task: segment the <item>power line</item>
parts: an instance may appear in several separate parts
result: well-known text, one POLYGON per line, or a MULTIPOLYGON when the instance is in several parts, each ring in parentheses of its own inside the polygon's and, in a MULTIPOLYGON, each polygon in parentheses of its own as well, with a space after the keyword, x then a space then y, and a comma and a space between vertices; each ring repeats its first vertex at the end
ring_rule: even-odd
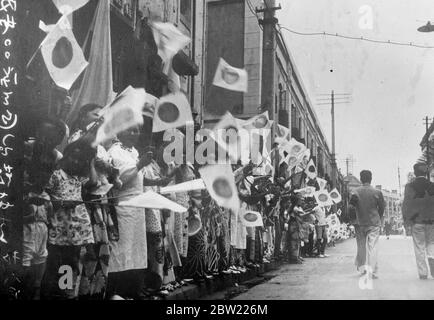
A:
POLYGON ((341 35, 337 33, 333 34, 334 33, 324 32, 318 32, 308 33, 295 31, 290 29, 286 27, 284 27, 279 24, 279 28, 290 32, 294 34, 305 36, 332 36, 346 39, 363 41, 375 43, 394 45, 414 47, 417 48, 434 49, 434 46, 428 46, 417 44, 411 43, 413 42, 407 43, 402 42, 387 40, 387 41, 371 39, 363 37, 357 37, 341 35))

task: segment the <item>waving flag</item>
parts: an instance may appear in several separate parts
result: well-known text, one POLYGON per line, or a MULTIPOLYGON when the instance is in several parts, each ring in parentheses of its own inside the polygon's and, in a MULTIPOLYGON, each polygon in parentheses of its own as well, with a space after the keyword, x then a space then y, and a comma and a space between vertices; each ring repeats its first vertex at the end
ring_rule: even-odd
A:
POLYGON ((278 125, 276 129, 275 135, 275 139, 280 139, 287 140, 290 136, 290 132, 289 128, 287 128, 282 125, 278 125))
POLYGON ((243 127, 247 129, 271 129, 271 128, 273 121, 269 120, 268 111, 267 111, 263 113, 255 116, 248 120, 244 122, 243 127))
POLYGON ((327 184, 327 181, 318 177, 316 179, 319 185, 320 189, 321 190, 325 189, 327 184))
POLYGON ((243 225, 247 227, 259 227, 263 226, 263 220, 261 214, 258 212, 242 209, 240 215, 240 219, 243 225))
POLYGON ((49 73, 55 83, 60 87, 69 90, 74 82, 83 71, 87 67, 88 63, 85 59, 82 51, 75 38, 70 24, 66 16, 62 16, 57 23, 47 35, 41 44, 41 50, 43 58, 49 73))
POLYGON ((327 207, 333 205, 333 202, 327 190, 321 190, 316 192, 315 191, 314 196, 316 201, 319 207, 327 207))
POLYGON ((215 165, 209 165, 200 169, 199 170, 201 176, 210 195, 217 203, 220 206, 231 209, 237 213, 240 207, 240 202, 238 196, 238 191, 235 182, 234 175, 230 164, 217 164, 215 165))
POLYGON ((120 202, 117 206, 124 207, 134 207, 154 209, 167 209, 176 212, 186 212, 188 209, 170 200, 159 194, 152 191, 148 191, 145 193, 141 194, 126 201, 120 202))
POLYGON ((154 38, 157 45, 159 55, 165 63, 168 69, 170 66, 170 61, 176 54, 190 43, 191 39, 182 33, 176 26, 171 23, 154 22, 152 26, 154 38))
MULTIPOLYGON (((110 5, 109 1, 103 0, 99 1, 90 27, 83 48, 88 48, 90 44, 89 57, 89 65, 85 71, 79 87, 72 94, 73 105, 67 117, 67 123, 70 124, 75 121, 78 114, 79 109, 86 104, 97 104, 103 106, 107 105, 114 100, 116 95, 113 91, 112 49, 111 41, 110 18, 110 5)), ((68 1, 74 3, 76 1, 68 1)))
POLYGON ((340 203, 342 200, 342 198, 340 194, 336 188, 330 192, 330 196, 333 202, 336 204, 340 203))
POLYGON ((160 189, 160 193, 163 194, 167 194, 175 192, 182 192, 206 189, 205 185, 202 179, 196 179, 194 180, 193 180, 174 185, 167 186, 160 189))
POLYGON ((305 170, 307 177, 311 179, 315 179, 317 176, 317 170, 315 165, 312 159, 311 159, 308 164, 305 170))
POLYGON ((121 132, 137 125, 143 124, 143 120, 142 111, 145 104, 147 94, 144 89, 135 89, 129 86, 108 106, 103 109, 100 113, 104 119, 102 124, 98 129, 94 146, 113 138, 117 134, 121 132))
POLYGON ((226 150, 229 156, 232 160, 237 161, 240 157, 240 138, 239 134, 240 130, 239 123, 236 118, 234 118, 230 112, 226 112, 226 113, 213 129, 214 134, 214 138, 219 146, 225 150, 226 150), (230 137, 228 142, 227 137, 230 137))
POLYGON ((187 122, 193 122, 192 114, 190 105, 185 95, 180 92, 172 93, 161 98, 159 100, 155 109, 153 121, 153 132, 159 132, 178 127, 185 126, 187 122))
POLYGON ((65 15, 67 15, 80 8, 89 2, 89 0, 53 0, 53 2, 57 8, 60 14, 65 15))
POLYGON ((213 82, 213 85, 224 88, 230 90, 235 91, 248 92, 248 75, 246 70, 237 68, 231 66, 221 57, 218 65, 213 82))

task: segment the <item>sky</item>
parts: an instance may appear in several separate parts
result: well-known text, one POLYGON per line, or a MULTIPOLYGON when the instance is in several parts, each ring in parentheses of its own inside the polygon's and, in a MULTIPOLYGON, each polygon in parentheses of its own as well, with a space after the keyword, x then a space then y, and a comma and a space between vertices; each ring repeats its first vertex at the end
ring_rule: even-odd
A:
MULTIPOLYGON (((329 93, 333 90, 337 93, 351 93, 352 103, 336 105, 336 150, 339 167, 346 173, 345 159, 350 155, 354 157, 353 172, 357 177, 362 169, 370 169, 373 173, 373 185, 380 185, 389 190, 398 189, 398 167, 400 167, 402 187, 407 181, 407 175, 421 152, 419 144, 425 132, 424 117, 434 117, 434 49, 422 49, 411 47, 371 43, 362 41, 322 36, 300 36, 282 30, 289 50, 295 62, 311 101, 314 105, 331 149, 331 123, 330 106, 316 106, 320 94, 329 93)), ((434 2, 430 0, 371 0, 281 0, 282 9, 278 13, 279 23, 283 26, 299 32, 327 32, 359 37, 404 42, 434 46, 434 33, 421 33, 416 30, 430 19, 434 24, 434 2)))

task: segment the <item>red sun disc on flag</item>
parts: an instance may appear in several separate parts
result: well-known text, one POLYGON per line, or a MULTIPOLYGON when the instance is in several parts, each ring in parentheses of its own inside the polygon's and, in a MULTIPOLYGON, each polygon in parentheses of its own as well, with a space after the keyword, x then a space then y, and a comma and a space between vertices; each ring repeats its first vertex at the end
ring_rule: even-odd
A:
POLYGON ((223 68, 221 72, 222 79, 227 83, 231 85, 236 83, 239 79, 239 75, 237 72, 233 71, 228 68, 223 68))
POLYGON ((71 42, 65 37, 61 37, 61 38, 57 40, 55 47, 53 48, 52 55, 52 62, 55 67, 62 69, 68 66, 70 63, 73 57, 73 48, 71 42))
POLYGON ((233 194, 231 187, 229 184, 229 183, 226 178, 217 178, 214 182, 212 188, 213 186, 213 189, 217 195, 223 198, 231 198, 233 194))
POLYGON ((328 200, 328 196, 326 194, 322 194, 318 196, 318 199, 322 202, 326 202, 328 200))
POLYGON ((251 212, 248 212, 243 216, 246 221, 250 222, 254 222, 258 220, 258 216, 255 214, 251 212))
POLYGON ((332 192, 330 195, 332 199, 334 199, 338 198, 338 194, 336 192, 332 192))
POLYGON ((160 105, 158 109, 158 115, 160 119, 164 122, 169 123, 175 122, 179 117, 180 115, 178 107, 174 104, 169 102, 165 102, 160 105))
POLYGON ((297 158, 293 156, 291 156, 288 161, 289 166, 290 165, 294 165, 297 161, 297 158))
POLYGON ((315 173, 315 167, 313 166, 309 166, 309 167, 308 171, 312 173, 315 173))
POLYGON ((293 147, 293 151, 296 153, 299 153, 301 151, 301 147, 297 145, 293 147))
POLYGON ((255 128, 259 129, 263 128, 267 125, 268 121, 268 120, 265 115, 263 115, 259 116, 255 121, 254 124, 255 128))

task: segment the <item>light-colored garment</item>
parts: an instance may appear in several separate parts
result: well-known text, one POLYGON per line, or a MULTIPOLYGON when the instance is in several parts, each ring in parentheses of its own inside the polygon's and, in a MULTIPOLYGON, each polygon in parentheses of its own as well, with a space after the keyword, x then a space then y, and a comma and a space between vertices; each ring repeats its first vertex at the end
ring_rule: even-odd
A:
POLYGON ((231 246, 233 246, 237 249, 246 249, 247 245, 247 229, 243 224, 238 213, 231 211, 231 216, 230 225, 231 229, 230 236, 230 240, 231 246))
MULTIPOLYGON (((51 220, 51 226, 49 230, 49 236, 48 241, 50 244, 62 246, 79 246, 94 243, 93 232, 89 215, 84 204, 80 204, 73 208, 60 208, 54 211, 54 216, 51 220)), ((68 175, 63 169, 54 171, 48 183, 47 190, 52 200, 59 200, 82 201, 82 186, 86 181, 86 179, 68 175)))
MULTIPOLYGON (((427 276, 429 272, 429 269, 427 265, 427 258, 434 259, 434 225, 430 224, 414 224, 412 227, 412 234, 416 260, 419 276, 427 276)), ((434 274, 434 270, 431 270, 431 273, 434 274)))
POLYGON ((377 246, 379 238, 380 232, 380 227, 374 226, 364 226, 356 225, 357 252, 355 264, 358 269, 362 267, 367 268, 365 267, 369 267, 370 271, 377 275, 378 271, 378 262, 377 258, 378 254, 378 250, 377 246))
POLYGON ((325 209, 318 206, 316 207, 315 207, 313 212, 315 217, 318 222, 317 225, 319 226, 323 226, 327 225, 326 214, 325 209))
MULTIPOLYGON (((147 231, 153 233, 162 232, 161 217, 161 211, 156 209, 146 209, 146 219, 147 231)), ((161 170, 157 163, 153 160, 152 162, 143 168, 144 178, 152 180, 156 180, 161 178, 161 170)), ((145 186, 143 191, 157 191, 157 187, 153 186, 145 186)))
MULTIPOLYGON (((115 242, 111 242, 111 250, 109 268, 109 272, 118 272, 137 269, 147 269, 147 250, 145 210, 142 208, 130 208, 117 206, 116 209, 118 222, 119 236, 119 241, 115 242)), ((137 171, 136 165, 138 161, 138 154, 137 150, 133 148, 129 149, 123 148, 120 143, 115 143, 108 151, 113 163, 120 170, 120 178, 124 184, 120 190, 114 190, 114 196, 121 196, 130 195, 126 197, 122 197, 122 201, 126 201, 133 197, 131 194, 135 195, 143 193, 143 170, 137 171), (128 178, 133 178, 128 182, 128 178)))

